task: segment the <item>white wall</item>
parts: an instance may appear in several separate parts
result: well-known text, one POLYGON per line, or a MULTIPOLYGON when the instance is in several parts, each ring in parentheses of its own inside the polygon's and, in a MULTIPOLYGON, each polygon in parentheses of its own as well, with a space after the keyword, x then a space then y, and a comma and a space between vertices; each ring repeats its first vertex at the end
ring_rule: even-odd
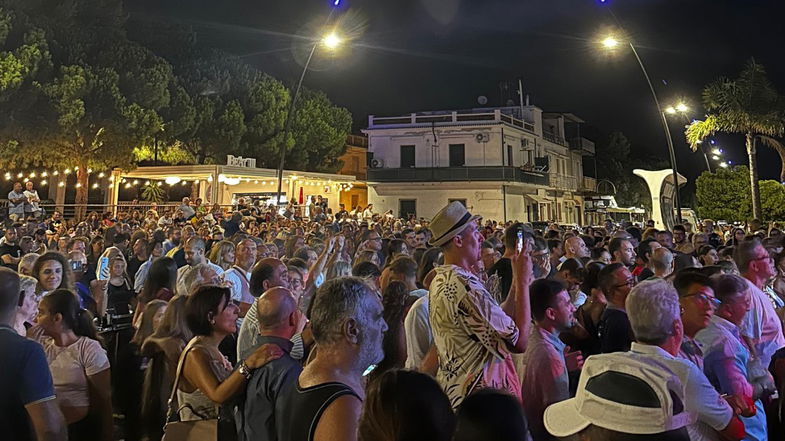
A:
POLYGON ((450 199, 466 199, 467 206, 472 213, 481 215, 485 218, 500 221, 505 219, 504 211, 506 200, 507 220, 529 221, 526 211, 526 199, 521 188, 509 186, 506 198, 500 183, 494 183, 480 187, 466 187, 475 183, 462 182, 447 186, 443 184, 377 184, 368 186, 368 202, 373 203, 376 213, 391 210, 397 215, 399 210, 399 201, 403 199, 415 199, 417 203, 416 208, 418 217, 432 218, 437 212, 447 205, 450 199))

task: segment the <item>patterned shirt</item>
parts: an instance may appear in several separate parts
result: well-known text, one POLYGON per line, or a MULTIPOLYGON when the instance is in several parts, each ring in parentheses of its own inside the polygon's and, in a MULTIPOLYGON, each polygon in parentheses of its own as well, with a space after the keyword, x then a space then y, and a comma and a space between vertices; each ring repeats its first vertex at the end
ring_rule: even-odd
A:
POLYGON ((500 307, 483 285, 479 278, 469 271, 454 265, 444 265, 436 268, 436 275, 430 285, 430 321, 439 358, 437 380, 448 395, 453 408, 457 408, 468 394, 479 388, 493 388, 507 391, 521 400, 521 387, 508 346, 516 344, 519 337, 519 330, 513 321, 500 307))

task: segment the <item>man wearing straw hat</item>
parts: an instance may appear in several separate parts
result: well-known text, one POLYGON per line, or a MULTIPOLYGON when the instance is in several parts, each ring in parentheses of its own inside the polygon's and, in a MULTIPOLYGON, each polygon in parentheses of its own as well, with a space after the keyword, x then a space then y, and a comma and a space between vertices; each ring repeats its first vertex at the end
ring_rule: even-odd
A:
POLYGON ((479 388, 492 388, 504 390, 521 399, 521 387, 510 352, 524 352, 531 324, 529 285, 533 278, 528 243, 512 256, 513 282, 508 298, 499 306, 473 271, 480 259, 483 237, 478 229, 477 220, 460 202, 455 201, 443 208, 433 219, 430 226, 433 234, 429 244, 443 248, 444 265, 438 267, 429 289, 430 305, 430 321, 439 360, 437 379, 449 397, 453 408, 457 408, 466 396, 479 388))

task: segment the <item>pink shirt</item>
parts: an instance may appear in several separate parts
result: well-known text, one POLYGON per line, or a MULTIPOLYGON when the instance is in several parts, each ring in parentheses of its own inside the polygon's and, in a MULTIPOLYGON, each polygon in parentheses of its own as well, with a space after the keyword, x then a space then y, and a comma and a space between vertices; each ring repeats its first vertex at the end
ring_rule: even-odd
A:
POLYGON ((88 377, 110 368, 108 357, 98 341, 83 336, 71 345, 63 347, 57 346, 52 338, 45 336, 39 331, 33 331, 32 335, 43 347, 52 374, 58 405, 68 407, 89 407, 88 377))

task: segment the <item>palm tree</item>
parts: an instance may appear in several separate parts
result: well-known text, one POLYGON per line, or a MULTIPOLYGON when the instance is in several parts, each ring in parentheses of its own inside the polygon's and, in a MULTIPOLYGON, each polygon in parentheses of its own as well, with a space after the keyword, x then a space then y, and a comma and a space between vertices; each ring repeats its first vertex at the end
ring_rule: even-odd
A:
POLYGON ((785 144, 781 141, 772 137, 763 135, 758 135, 758 138, 764 145, 773 149, 777 152, 780 158, 781 162, 780 182, 785 184, 785 144))
POLYGON ((769 81, 763 66, 751 58, 737 79, 720 78, 706 86, 703 92, 704 105, 709 113, 704 120, 695 121, 688 126, 685 133, 688 142, 694 152, 702 141, 717 132, 736 133, 745 135, 749 163, 753 217, 758 219, 762 218, 758 179, 756 149, 757 137, 764 136, 769 138, 782 135, 785 128, 785 121, 782 110, 782 99, 769 81))

